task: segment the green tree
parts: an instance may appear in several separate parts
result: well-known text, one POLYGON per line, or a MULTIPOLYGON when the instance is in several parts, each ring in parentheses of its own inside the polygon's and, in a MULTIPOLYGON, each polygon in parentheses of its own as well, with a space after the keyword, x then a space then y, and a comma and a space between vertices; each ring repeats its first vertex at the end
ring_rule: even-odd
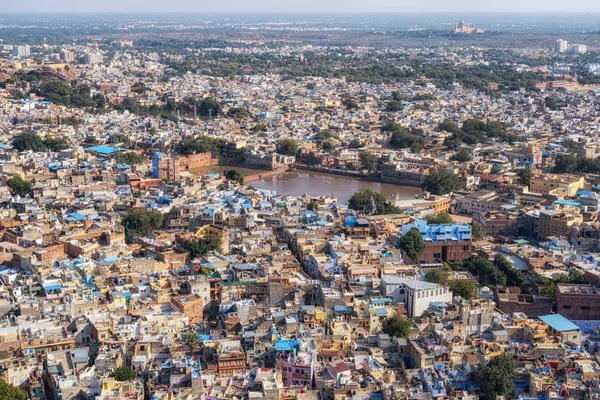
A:
POLYGON ((24 197, 31 194, 32 190, 32 185, 30 181, 24 179, 19 175, 15 175, 7 181, 7 185, 13 195, 17 196, 24 197))
POLYGON ((30 150, 36 152, 42 152, 46 150, 46 146, 40 136, 35 133, 31 132, 25 132, 14 136, 12 143, 13 148, 20 152, 23 151, 30 150))
POLYGON ((69 146, 68 142, 64 139, 56 137, 51 137, 53 138, 47 138, 43 140, 43 142, 46 148, 51 151, 56 152, 69 148, 69 146))
POLYGON ((74 116, 70 116, 72 117, 68 117, 62 120, 62 124, 69 126, 73 126, 75 129, 76 131, 78 128, 80 123, 78 119, 74 116))
POLYGON ((348 145, 349 148, 357 149, 363 147, 363 146, 360 139, 358 138, 353 138, 348 145))
POLYGON ((138 100, 132 97, 127 97, 123 99, 123 101, 115 108, 122 110, 128 111, 133 114, 138 114, 141 112, 141 108, 140 104, 138 100))
POLYGON ((236 182, 240 184, 244 184, 244 176, 238 171, 234 169, 228 169, 224 171, 224 175, 226 178, 228 180, 236 182))
POLYGON ((449 282, 449 287, 454 296, 459 296, 463 298, 468 300, 473 299, 477 297, 477 288, 474 282, 463 280, 457 280, 449 282))
POLYGON ((216 99, 212 97, 207 97, 201 101, 198 111, 201 116, 207 116, 211 115, 213 117, 217 116, 220 112, 220 107, 216 99))
POLYGON ((27 392, 20 388, 5 381, 4 379, 0 378, 0 400, 26 400, 28 397, 27 392))
POLYGON ((516 286, 520 287, 526 284, 526 275, 521 271, 515 268, 511 262, 506 258, 500 254, 496 254, 493 261, 494 266, 503 273, 506 277, 506 281, 507 285, 512 286, 516 286))
POLYGON ((465 162, 470 161, 473 159, 472 153, 468 150, 466 149, 462 149, 450 157, 450 160, 461 162, 465 162))
POLYGON ((251 128, 250 131, 256 133, 260 132, 264 132, 268 130, 269 128, 268 124, 261 122, 262 123, 258 123, 251 128))
POLYGON ((190 252, 190 257, 193 259, 205 256, 207 254, 212 251, 221 252, 222 241, 220 237, 214 235, 210 235, 200 239, 194 239, 188 240, 182 243, 182 247, 190 252))
POLYGON ((421 234, 417 228, 413 227, 400 239, 400 247, 405 253, 409 258, 415 262, 419 262, 420 257, 425 249, 425 243, 423 238, 421 234))
POLYGON ((398 149, 409 148, 415 152, 419 151, 423 148, 424 142, 422 137, 412 132, 407 128, 396 122, 392 121, 387 123, 381 128, 382 132, 391 132, 388 143, 391 148, 398 149))
POLYGON ((323 142, 322 147, 323 150, 331 152, 332 151, 335 149, 335 145, 330 141, 329 142, 328 140, 323 142))
POLYGON ((277 144, 277 148, 276 149, 277 153, 285 155, 294 156, 297 154, 298 150, 298 145, 295 140, 291 139, 280 139, 277 144))
POLYGON ((503 355, 495 357, 485 365, 481 364, 477 369, 480 386, 480 396, 482 400, 495 400, 498 396, 502 396, 506 398, 511 394, 514 388, 514 384, 513 380, 515 376, 516 365, 512 357, 503 355))
POLYGON ((582 284, 586 283, 585 277, 583 272, 577 269, 571 268, 567 275, 562 275, 558 278, 554 280, 555 283, 568 284, 582 284))
POLYGON ((544 100, 544 105, 549 109, 553 111, 557 111, 558 110, 566 104, 559 99, 559 98, 552 96, 547 96, 544 100))
POLYGON ((358 104, 354 100, 349 98, 346 98, 341 101, 341 104, 347 108, 349 110, 355 109, 359 109, 360 108, 358 104))
POLYGON ((385 110, 389 112, 394 112, 401 111, 404 107, 402 102, 400 101, 393 100, 386 103, 386 105, 385 110))
POLYGON ((109 136, 107 140, 107 143, 112 144, 127 143, 129 139, 127 135, 119 133, 117 133, 109 136))
POLYGON ((84 138, 84 143, 89 144, 96 144, 97 142, 97 138, 93 135, 89 134, 91 135, 86 135, 85 140, 84 138))
POLYGON ((554 172, 561 173, 579 172, 584 173, 591 173, 595 174, 600 173, 600 158, 592 158, 578 157, 574 155, 558 154, 555 159, 555 163, 554 172))
POLYGON ((333 136, 334 135, 330 132, 332 131, 324 130, 322 131, 321 131, 315 135, 315 140, 327 140, 332 138, 333 136))
POLYGON ((352 195, 349 201, 349 208, 364 213, 374 213, 379 215, 384 214, 395 214, 400 213, 401 210, 397 207, 388 202, 384 196, 369 189, 362 189, 352 195), (374 203, 376 209, 372 210, 372 203, 374 203))
POLYGON ((455 223, 451 215, 445 212, 442 212, 435 214, 436 213, 428 214, 425 218, 429 225, 430 224, 451 224, 455 223))
POLYGON ((536 282, 540 288, 540 293, 544 296, 548 297, 552 299, 553 303, 556 303, 556 283, 551 280, 541 276, 537 274, 536 278, 536 282))
POLYGON ((199 136, 192 138, 185 138, 175 146, 178 153, 184 155, 203 153, 209 152, 216 156, 220 155, 223 151, 227 142, 224 139, 207 136, 199 136))
POLYGON ((135 370, 128 366, 124 365, 114 370, 110 375, 112 377, 116 380, 121 382, 133 380, 137 378, 137 375, 135 370))
POLYGON ((462 179, 457 175, 449 171, 442 170, 444 171, 435 171, 427 175, 422 186, 422 189, 436 195, 445 195, 456 190, 460 190, 463 186, 462 179))
POLYGON ((406 338, 410 334, 411 330, 414 326, 413 321, 405 316, 400 314, 395 314, 391 316, 384 319, 382 323, 382 332, 389 335, 391 337, 402 338, 406 338))
POLYGON ((161 118, 168 120, 176 124, 179 122, 179 117, 176 115, 172 113, 166 112, 161 112, 160 115, 161 118))
POLYGON ((136 82, 131 86, 130 90, 135 93, 139 94, 144 93, 147 89, 146 85, 142 82, 136 82))
POLYGON ((559 173, 569 173, 575 171, 577 167, 578 163, 577 157, 575 155, 565 154, 558 154, 555 158, 555 164, 552 172, 559 173))
POLYGON ((576 141, 572 139, 565 139, 562 143, 562 147, 571 152, 576 153, 576 152, 584 147, 583 144, 578 141, 576 141))
POLYGON ((372 154, 366 151, 360 151, 358 154, 360 162, 363 168, 372 171, 376 170, 379 164, 379 158, 372 154))
POLYGON ((478 240, 482 239, 483 235, 483 232, 481 224, 477 223, 473 223, 472 226, 472 237, 474 240, 478 240))
POLYGON ((478 282, 482 285, 489 286, 506 285, 507 281, 507 275, 501 270, 491 261, 478 255, 475 255, 463 261, 463 267, 478 277, 478 282))
POLYGON ((124 153, 119 153, 118 156, 119 162, 129 165, 137 165, 141 164, 145 160, 143 156, 135 152, 128 152, 124 153))
POLYGON ((529 169, 519 169, 515 171, 517 175, 519 178, 519 183, 526 186, 529 186, 533 175, 532 171, 529 169))
POLYGON ((181 335, 180 340, 189 350, 190 354, 194 354, 195 350, 201 346, 201 340, 199 335, 194 331, 187 333, 181 335))
POLYGON ((67 107, 92 108, 96 105, 96 101, 90 96, 91 90, 89 86, 85 85, 79 85, 71 84, 56 79, 46 80, 42 75, 39 79, 43 82, 34 90, 37 95, 45 97, 50 102, 67 106, 67 107))
POLYGON ((240 119, 248 116, 248 111, 243 107, 233 107, 228 110, 227 115, 228 117, 236 119, 240 119))
POLYGON ((486 142, 493 138, 505 142, 512 142, 520 140, 518 136, 507 133, 507 126, 499 121, 490 121, 486 122, 476 119, 470 119, 463 122, 462 127, 459 127, 456 123, 449 121, 442 122, 438 127, 440 131, 445 131, 453 134, 444 140, 444 145, 450 149, 456 149, 460 147, 462 143, 473 144, 486 142))
POLYGON ((448 281, 449 274, 447 271, 441 270, 433 270, 428 272, 427 272, 425 276, 425 280, 428 282, 440 284, 445 285, 448 281))
POLYGON ((164 215, 158 212, 148 211, 140 207, 133 208, 133 209, 123 216, 121 223, 124 227, 127 241, 131 243, 133 241, 138 237, 148 236, 153 231, 163 227, 164 215))
POLYGON ((239 163, 244 163, 248 157, 249 151, 248 147, 244 146, 239 148, 235 151, 234 157, 235 161, 239 163))

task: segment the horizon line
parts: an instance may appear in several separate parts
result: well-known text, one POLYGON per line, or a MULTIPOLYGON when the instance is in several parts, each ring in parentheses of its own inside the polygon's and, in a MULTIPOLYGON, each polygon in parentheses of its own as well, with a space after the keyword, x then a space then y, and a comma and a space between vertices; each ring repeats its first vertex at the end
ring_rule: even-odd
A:
POLYGON ((27 14, 32 15, 55 14, 128 14, 141 15, 174 14, 197 15, 245 15, 250 14, 254 15, 258 14, 277 15, 287 14, 304 15, 321 15, 325 14, 330 15, 367 14, 384 14, 388 15, 393 14, 397 15, 408 14, 460 14, 464 15, 475 14, 521 14, 544 15, 591 15, 595 14, 600 15, 600 10, 596 11, 545 11, 541 12, 533 11, 469 11, 462 12, 458 11, 357 11, 346 11, 342 12, 330 11, 242 11, 238 12, 218 11, 187 11, 183 10, 173 11, 101 11, 94 10, 84 11, 66 11, 60 10, 36 11, 0 11, 0 15, 13 14, 27 14))

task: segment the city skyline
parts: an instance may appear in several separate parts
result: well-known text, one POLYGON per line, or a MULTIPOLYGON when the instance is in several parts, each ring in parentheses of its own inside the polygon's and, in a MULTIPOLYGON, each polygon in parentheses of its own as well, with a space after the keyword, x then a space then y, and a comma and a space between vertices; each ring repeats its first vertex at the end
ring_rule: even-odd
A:
POLYGON ((149 13, 183 12, 200 13, 289 13, 297 14, 346 13, 474 13, 600 13, 600 3, 587 0, 578 0, 567 3, 556 1, 531 0, 526 2, 511 0, 500 3, 489 3, 472 0, 461 0, 449 2, 441 0, 433 0, 423 3, 402 1, 376 0, 370 2, 335 0, 324 2, 309 0, 301 2, 293 1, 282 2, 273 0, 259 0, 252 3, 240 0, 230 0, 216 3, 202 4, 189 0, 182 0, 167 3, 154 0, 147 1, 137 0, 120 1, 110 0, 99 2, 82 2, 74 0, 62 0, 50 1, 35 0, 28 2, 11 2, 4 5, 2 13, 28 12, 39 13, 76 12, 111 13, 134 13, 138 12, 149 13))

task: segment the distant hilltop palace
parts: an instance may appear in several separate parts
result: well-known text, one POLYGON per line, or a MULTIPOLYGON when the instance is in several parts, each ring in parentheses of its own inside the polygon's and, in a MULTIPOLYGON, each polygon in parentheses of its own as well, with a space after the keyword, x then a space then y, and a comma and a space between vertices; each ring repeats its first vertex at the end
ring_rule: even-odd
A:
POLYGON ((468 24, 463 20, 459 23, 455 25, 451 24, 450 23, 449 30, 452 33, 470 34, 475 33, 482 33, 486 32, 483 29, 479 28, 475 28, 474 24, 468 24))

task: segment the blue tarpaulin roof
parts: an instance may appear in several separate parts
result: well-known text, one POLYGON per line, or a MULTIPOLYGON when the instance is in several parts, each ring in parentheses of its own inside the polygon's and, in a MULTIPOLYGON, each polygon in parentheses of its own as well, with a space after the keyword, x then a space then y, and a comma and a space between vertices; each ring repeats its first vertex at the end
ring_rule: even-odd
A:
POLYGON ((126 149, 108 146, 96 145, 85 150, 88 151, 95 151, 99 153, 104 155, 108 155, 113 153, 117 151, 123 151, 126 149))
POLYGON ((352 312, 353 310, 353 308, 349 306, 334 306, 334 311, 337 312, 352 312))
POLYGON ((571 206, 580 206, 581 204, 581 202, 570 200, 559 199, 559 200, 554 201, 554 204, 564 205, 571 206))
POLYGON ((345 218, 345 220, 346 226, 352 228, 356 226, 357 224, 357 218, 353 216, 349 216, 345 218))
POLYGON ((572 322, 566 318, 559 314, 550 314, 552 315, 540 316, 539 318, 553 329, 559 332, 562 332, 575 330, 579 330, 579 327, 572 322))
POLYGON ((290 351, 294 348, 298 346, 298 341, 296 340, 279 340, 276 345, 275 349, 277 350, 275 351, 290 351))
POLYGON ((70 222, 73 221, 82 221, 88 219, 88 216, 75 212, 73 213, 69 213, 67 217, 65 219, 70 222))
POLYGON ((391 299, 387 298, 381 298, 379 299, 371 299, 371 303, 376 305, 379 304, 391 303, 392 301, 391 299))

